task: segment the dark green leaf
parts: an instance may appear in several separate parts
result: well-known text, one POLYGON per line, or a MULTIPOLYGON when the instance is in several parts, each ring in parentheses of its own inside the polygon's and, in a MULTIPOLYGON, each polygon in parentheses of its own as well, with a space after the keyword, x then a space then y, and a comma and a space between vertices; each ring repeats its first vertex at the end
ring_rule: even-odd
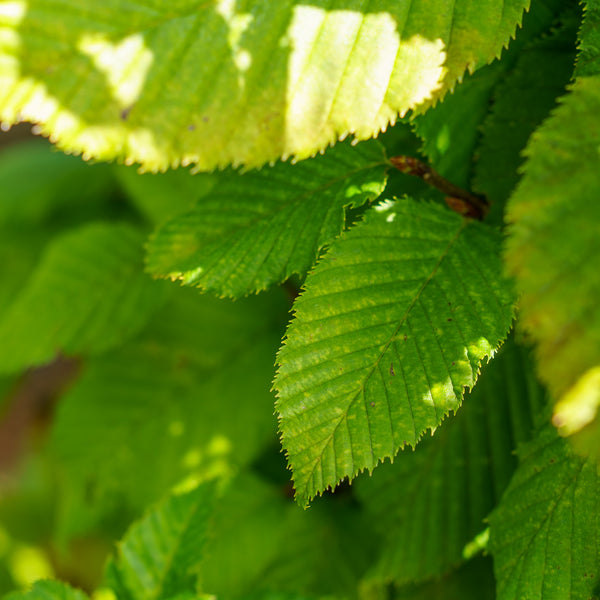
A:
POLYGON ((193 210, 175 218, 161 227, 151 240, 147 259, 149 272, 174 279, 228 296, 235 297, 262 290, 295 274, 304 274, 314 262, 320 250, 343 231, 346 207, 356 207, 379 196, 385 187, 387 162, 381 146, 375 142, 368 142, 355 147, 346 144, 340 145, 321 156, 297 164, 279 163, 274 167, 240 174, 230 171, 219 176, 217 185, 199 201, 193 210))
POLYGON ((298 501, 305 506, 311 498, 346 477, 352 478, 365 468, 372 470, 381 459, 394 456, 405 444, 415 445, 427 429, 435 429, 449 412, 459 408, 465 389, 474 386, 482 359, 492 354, 506 336, 513 320, 512 296, 501 275, 499 259, 499 236, 495 231, 435 205, 404 200, 379 206, 365 221, 337 240, 306 282, 306 291, 295 302, 295 316, 278 359, 279 369, 275 384, 278 395, 277 405, 283 441, 293 473, 298 501))
POLYGON ((498 588, 498 600, 544 600, 570 598, 593 598, 598 581, 600 560, 600 478, 595 461, 582 459, 574 455, 567 442, 559 437, 554 428, 548 424, 543 427, 535 439, 519 451, 520 464, 500 504, 490 517, 490 536, 489 549, 493 555, 498 588))
POLYGON ((208 523, 213 509, 214 485, 204 483, 185 493, 174 493, 132 526, 118 546, 116 554, 107 564, 105 584, 113 590, 119 600, 165 600, 177 594, 191 593, 195 591, 197 577, 195 571, 201 559, 208 523))
POLYGON ((516 466, 514 451, 516 444, 531 439, 534 419, 543 401, 543 392, 531 376, 531 366, 526 353, 509 340, 494 361, 485 367, 477 385, 454 418, 443 423, 433 437, 423 440, 414 451, 405 450, 396 456, 393 463, 380 466, 371 477, 362 476, 357 482, 357 491, 370 516, 370 520, 384 536, 377 563, 369 577, 372 581, 393 581, 399 583, 421 581, 447 572, 464 560, 464 547, 485 527, 484 520, 501 496, 516 466))

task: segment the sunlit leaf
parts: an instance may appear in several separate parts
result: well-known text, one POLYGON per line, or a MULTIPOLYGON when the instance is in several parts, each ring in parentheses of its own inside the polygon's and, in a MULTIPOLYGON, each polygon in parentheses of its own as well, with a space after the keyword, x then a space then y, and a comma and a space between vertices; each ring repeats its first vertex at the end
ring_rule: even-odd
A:
POLYGON ((313 263, 321 249, 338 235, 344 227, 346 207, 356 207, 379 196, 385 187, 387 162, 381 146, 375 142, 367 142, 354 148, 345 143, 318 157, 297 164, 279 163, 274 167, 241 174, 230 171, 220 175, 212 191, 200 199, 193 210, 174 218, 158 229, 150 242, 147 261, 151 274, 182 280, 185 284, 197 286, 227 296, 235 297, 262 290, 295 274, 304 274, 313 263))
POLYGON ((513 35, 530 0, 488 0, 474 4, 469 0, 424 2, 381 0, 375 4, 350 0, 321 1, 287 0, 277 3, 259 0, 245 2, 184 0, 169 2, 108 0, 102 3, 83 4, 77 0, 19 0, 7 4, 0 17, 0 119, 7 124, 26 119, 41 122, 41 130, 65 148, 103 159, 118 157, 154 169, 192 162, 205 170, 229 164, 259 165, 282 156, 307 157, 350 133, 362 140, 374 136, 408 110, 433 101, 455 85, 467 69, 472 70, 494 60, 513 35))
POLYGON ((498 251, 500 241, 497 232, 438 206, 406 200, 381 205, 361 224, 337 240, 306 281, 306 290, 295 302, 295 315, 278 358, 279 369, 275 384, 282 439, 293 473, 298 501, 304 505, 314 496, 346 477, 352 478, 363 469, 371 469, 385 457, 392 457, 405 445, 415 445, 426 429, 435 429, 449 412, 459 408, 465 389, 474 386, 482 359, 491 356, 507 334, 513 318, 512 295, 501 274, 498 251))

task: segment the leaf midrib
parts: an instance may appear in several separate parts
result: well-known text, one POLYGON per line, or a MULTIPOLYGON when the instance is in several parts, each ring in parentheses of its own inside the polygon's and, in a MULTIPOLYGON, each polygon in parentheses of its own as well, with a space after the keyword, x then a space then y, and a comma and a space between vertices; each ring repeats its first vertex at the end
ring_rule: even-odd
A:
MULTIPOLYGON (((330 435, 324 438, 324 443, 318 458, 313 460, 313 467, 304 477, 307 481, 304 487, 305 491, 308 485, 308 481, 314 479, 315 472, 318 464, 320 464, 324 449, 330 445, 342 422, 346 420, 349 411, 360 396, 364 393, 366 385, 383 358, 385 354, 395 339, 399 331, 404 324, 410 312, 429 283, 437 273, 442 263, 458 239, 463 230, 467 227, 468 221, 463 218, 456 232, 448 243, 444 251, 434 266, 431 272, 417 292, 401 318, 389 339, 379 354, 377 359, 364 377, 363 383, 359 389, 350 400, 346 409, 340 417, 338 423, 333 429, 330 435)), ((371 445, 371 452, 374 459, 375 457, 371 445)), ((307 500, 311 498, 305 493, 307 500)), ((296 490, 296 497, 298 498, 298 490, 296 490)), ((354 472, 354 461, 352 458, 353 468, 354 472)))

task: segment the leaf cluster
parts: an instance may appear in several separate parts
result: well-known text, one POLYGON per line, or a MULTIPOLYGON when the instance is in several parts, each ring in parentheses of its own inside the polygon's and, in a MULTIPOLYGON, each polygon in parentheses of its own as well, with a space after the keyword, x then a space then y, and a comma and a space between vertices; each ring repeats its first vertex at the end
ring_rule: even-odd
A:
POLYGON ((208 598, 270 600, 449 598, 550 599, 598 597, 600 573, 600 417, 599 221, 600 75, 598 28, 600 3, 554 0, 358 1, 108 0, 100 5, 69 0, 0 1, 0 120, 5 130, 25 119, 66 154, 31 136, 0 151, 0 466, 0 590, 8 600, 187 600, 208 598))

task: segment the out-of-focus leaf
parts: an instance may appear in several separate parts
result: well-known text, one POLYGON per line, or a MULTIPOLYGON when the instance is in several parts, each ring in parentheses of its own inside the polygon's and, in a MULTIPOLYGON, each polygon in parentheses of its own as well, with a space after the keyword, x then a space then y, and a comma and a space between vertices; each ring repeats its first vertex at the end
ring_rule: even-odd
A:
POLYGON ((148 319, 165 301, 168 290, 163 282, 155 282, 142 272, 142 234, 131 226, 118 224, 91 224, 65 234, 53 241, 27 284, 0 317, 0 372, 9 373, 49 361, 59 352, 70 354, 103 352, 131 337, 141 329, 148 319))

